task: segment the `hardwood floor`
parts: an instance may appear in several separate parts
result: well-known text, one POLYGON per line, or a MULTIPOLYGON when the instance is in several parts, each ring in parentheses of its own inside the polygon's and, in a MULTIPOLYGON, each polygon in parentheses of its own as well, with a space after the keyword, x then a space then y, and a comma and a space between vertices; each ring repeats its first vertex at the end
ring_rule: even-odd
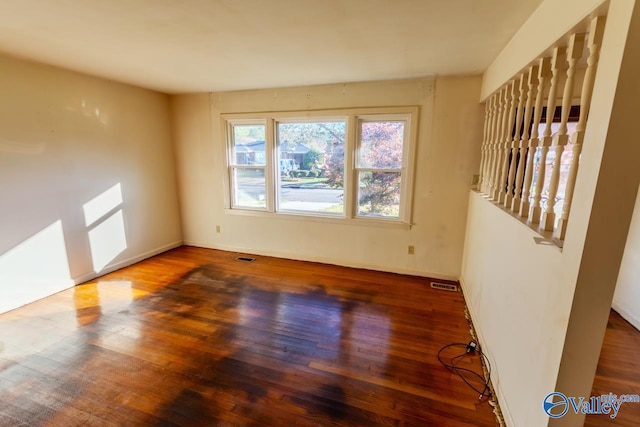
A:
MULTIPOLYGON (((435 355, 444 344, 469 341, 470 337, 461 294, 431 289, 428 279, 263 257, 251 263, 233 261, 238 254, 185 246, 0 316, 0 425, 39 426, 105 425, 266 426, 292 425, 309 426, 496 426, 492 408, 456 376, 440 365, 435 355)), ((460 366, 481 370, 477 355, 461 359, 460 366)))
MULTIPOLYGON (((596 396, 613 393, 619 396, 623 394, 640 394, 640 332, 625 320, 616 312, 612 310, 610 316, 591 395, 596 396)), ((606 415, 590 415, 586 417, 585 427, 640 426, 640 403, 622 403, 617 416, 613 419, 606 415)))

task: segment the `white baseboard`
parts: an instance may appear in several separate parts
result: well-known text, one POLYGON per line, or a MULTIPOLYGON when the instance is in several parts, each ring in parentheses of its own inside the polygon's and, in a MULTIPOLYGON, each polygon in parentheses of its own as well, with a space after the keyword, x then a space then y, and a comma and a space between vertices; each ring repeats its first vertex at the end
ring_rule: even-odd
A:
MULTIPOLYGON (((458 279, 463 293, 465 305, 471 318, 471 322, 476 333, 481 350, 484 346, 485 341, 482 331, 481 325, 475 312, 473 306, 469 304, 466 296, 470 295, 470 292, 467 292, 468 288, 462 275, 458 279)), ((494 389, 497 395, 495 397, 498 403, 506 426, 514 426, 515 424, 509 410, 508 404, 505 398, 505 394, 501 388, 501 383, 494 378, 491 382, 494 389)), ((497 363, 495 361, 490 352, 484 354, 488 357, 492 367, 492 373, 496 372, 497 363)))
POLYGON ((637 329, 640 330, 640 319, 634 312, 634 311, 627 308, 613 301, 612 308, 637 329))
POLYGON ((322 263, 347 267, 356 268, 402 274, 445 280, 456 281, 458 276, 450 274, 424 271, 401 268, 397 268, 381 265, 349 261, 344 259, 318 256, 310 256, 287 252, 267 250, 261 250, 223 245, 194 241, 184 240, 183 245, 192 246, 256 255, 296 260, 322 263))
POLYGON ((143 260, 180 246, 184 243, 181 241, 176 241, 162 246, 127 259, 118 262, 107 267, 99 272, 94 271, 77 276, 73 278, 74 285, 77 285, 89 281, 125 267, 132 265, 143 260))

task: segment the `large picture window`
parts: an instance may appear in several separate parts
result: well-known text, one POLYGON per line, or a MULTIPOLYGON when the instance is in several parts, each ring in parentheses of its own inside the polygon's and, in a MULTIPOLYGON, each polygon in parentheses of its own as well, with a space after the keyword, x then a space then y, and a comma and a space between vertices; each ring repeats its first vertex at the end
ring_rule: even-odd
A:
POLYGON ((255 215, 292 215, 393 224, 410 224, 417 107, 396 108, 364 109, 314 112, 222 115, 226 132, 227 184, 228 208, 231 213, 245 213, 255 215))
POLYGON ((314 122, 309 121, 297 122, 277 122, 277 148, 279 163, 277 206, 279 211, 304 212, 344 216, 344 188, 345 136, 347 124, 345 120, 314 122))

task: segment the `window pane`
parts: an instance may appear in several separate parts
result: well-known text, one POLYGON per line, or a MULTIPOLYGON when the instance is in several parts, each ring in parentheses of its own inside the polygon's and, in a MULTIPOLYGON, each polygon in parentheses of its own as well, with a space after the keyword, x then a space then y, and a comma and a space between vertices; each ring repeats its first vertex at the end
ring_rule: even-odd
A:
POLYGON ((401 176, 401 172, 381 172, 369 171, 369 172, 359 172, 358 199, 358 215, 363 216, 399 218, 401 176))
POLYGON ((402 155, 404 135, 404 127, 405 123, 402 121, 382 121, 380 122, 361 122, 359 160, 359 167, 364 168, 387 169, 401 169, 402 165, 402 155))
POLYGON ((265 165, 266 161, 265 150, 265 125, 233 125, 233 139, 234 143, 233 150, 233 159, 236 165, 265 165))
POLYGON ((257 208, 266 208, 265 173, 264 169, 250 168, 234 168, 233 173, 234 197, 234 206, 257 208))
POLYGON ((346 121, 329 121, 327 122, 277 123, 278 134, 279 182, 279 209, 342 215, 344 211, 344 153, 346 121))

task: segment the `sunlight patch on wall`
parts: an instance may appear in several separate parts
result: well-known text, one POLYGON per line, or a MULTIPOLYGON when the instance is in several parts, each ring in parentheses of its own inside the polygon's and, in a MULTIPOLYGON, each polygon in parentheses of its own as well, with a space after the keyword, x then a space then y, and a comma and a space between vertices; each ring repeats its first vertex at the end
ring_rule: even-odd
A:
POLYGON ((10 310, 73 286, 74 283, 71 278, 61 220, 57 220, 53 223, 7 252, 0 257, 0 313, 10 310))
POLYGON ((123 202, 120 182, 88 202, 83 205, 86 226, 90 228, 88 233, 93 264, 94 271, 97 273, 101 271, 122 252, 127 248, 126 235, 123 212, 121 206, 123 202))
POLYGON ((89 232, 89 238, 94 269, 96 273, 102 270, 123 251, 127 248, 127 244, 124 227, 124 220, 122 210, 118 211, 90 231, 89 232))
POLYGON ((121 185, 118 183, 109 189, 94 198, 83 205, 85 220, 85 225, 88 227, 104 216, 123 202, 122 197, 121 185))

